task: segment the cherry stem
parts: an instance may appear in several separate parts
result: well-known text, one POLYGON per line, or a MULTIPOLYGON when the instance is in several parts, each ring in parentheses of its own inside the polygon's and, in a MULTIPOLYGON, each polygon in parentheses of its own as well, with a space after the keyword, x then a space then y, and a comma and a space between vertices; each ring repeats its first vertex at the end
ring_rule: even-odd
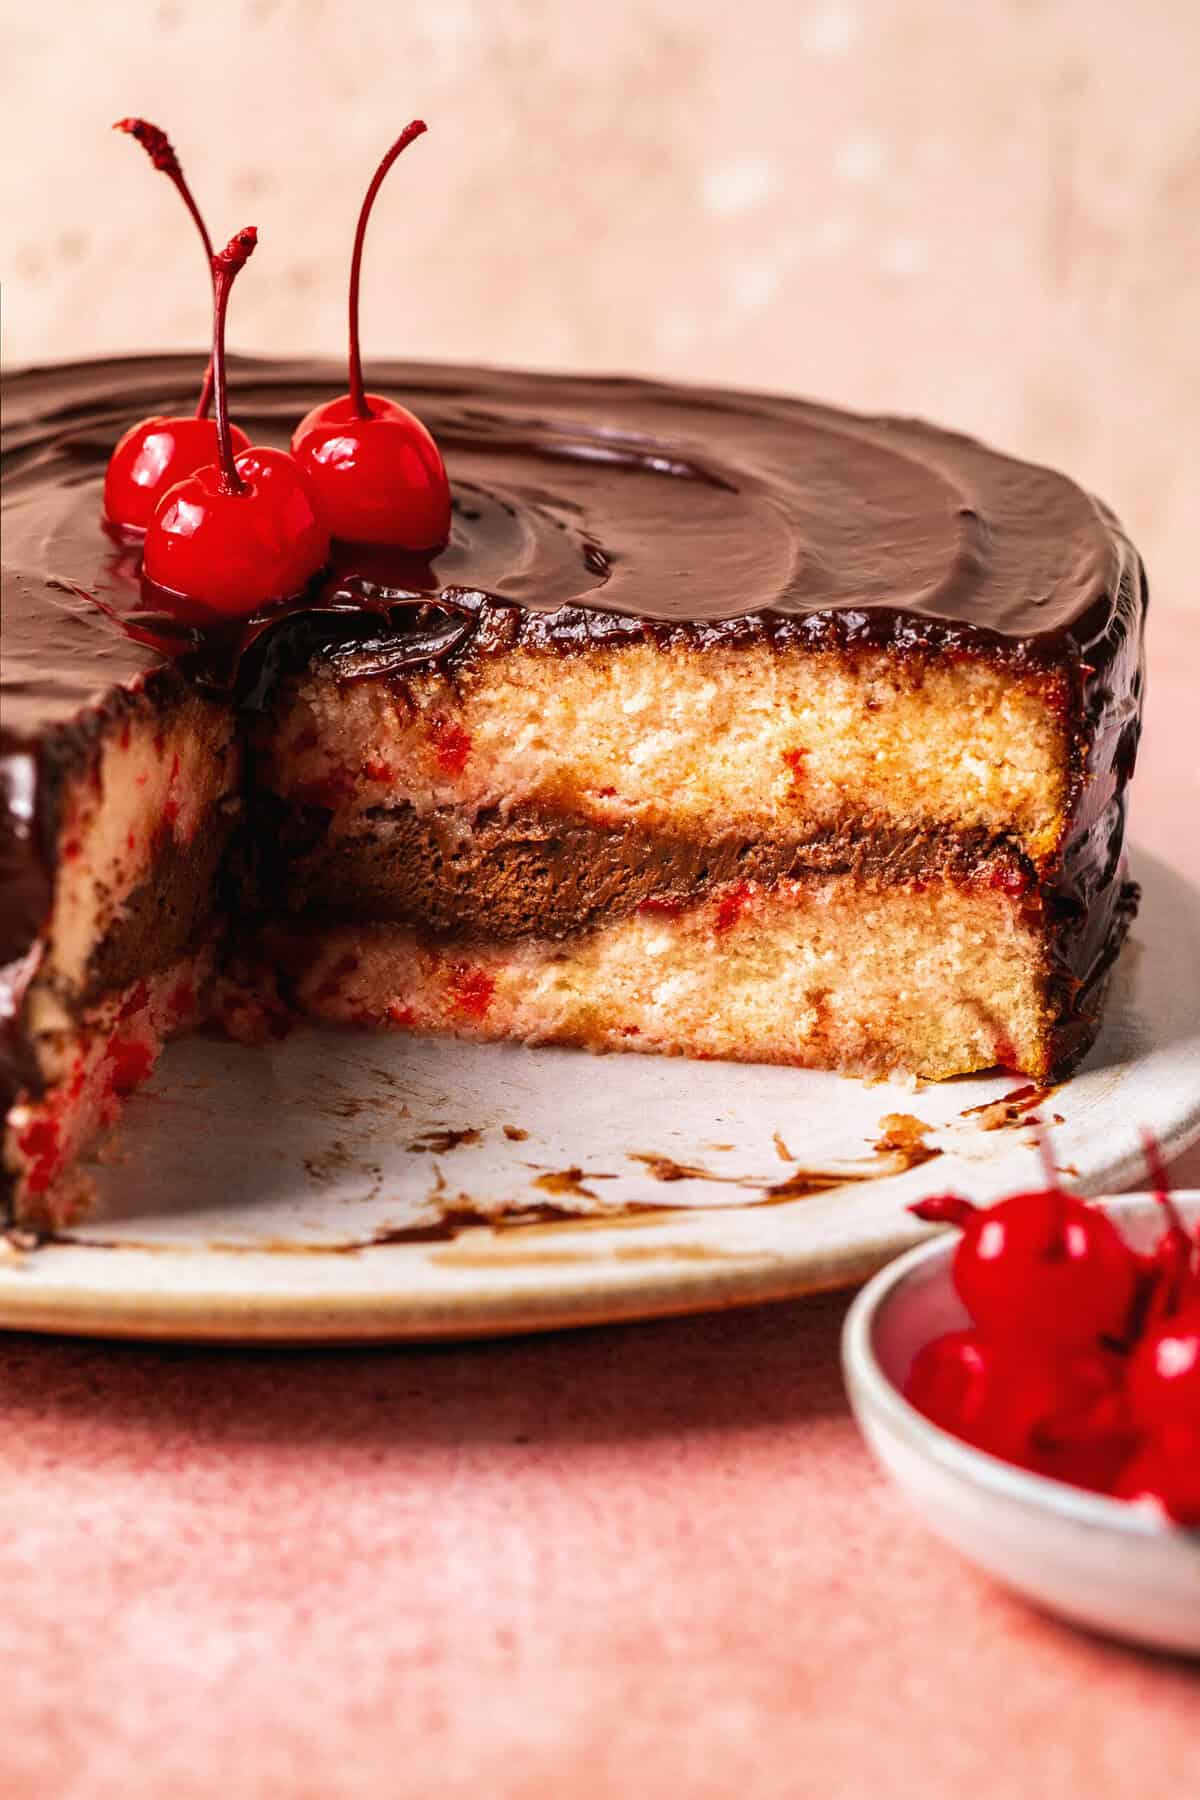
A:
POLYGON ((214 320, 212 366, 216 397, 216 411, 221 492, 241 495, 250 491, 237 469, 232 445, 225 360, 225 323, 229 295, 234 281, 257 245, 257 230, 252 225, 239 231, 220 254, 213 258, 214 320))
POLYGON ((1181 1223, 1169 1195, 1169 1177, 1158 1141, 1148 1129, 1143 1128, 1140 1133, 1147 1171, 1154 1185, 1156 1199, 1168 1209, 1174 1223, 1181 1223))
POLYGON ((1154 1196, 1167 1218, 1167 1241, 1175 1258, 1174 1281, 1169 1301, 1177 1305, 1182 1287, 1187 1278, 1194 1249, 1193 1238, 1171 1196, 1168 1172, 1158 1140, 1144 1127, 1140 1133, 1147 1170, 1154 1185, 1154 1196))
POLYGON ((423 120, 415 119, 407 126, 383 157, 367 190, 359 215, 352 256, 349 290, 349 377, 350 395, 354 416, 363 419, 370 417, 363 381, 359 333, 359 294, 361 263, 367 225, 376 195, 393 163, 408 145, 428 129, 423 120))
MULTIPOLYGON (((165 132, 149 121, 135 117, 128 117, 116 122, 113 127, 132 136, 146 152, 156 170, 165 174, 173 183, 188 209, 203 243, 206 259, 211 271, 214 253, 207 227, 188 185, 176 152, 165 132)), ((209 413, 214 381, 211 359, 205 373, 195 415, 200 420, 209 413)))
POLYGON ((1056 1261, 1064 1259, 1067 1253, 1067 1226, 1069 1207, 1069 1197, 1061 1184, 1048 1132, 1040 1124, 1035 1126, 1036 1144, 1046 1183, 1046 1193, 1053 1203, 1053 1231, 1041 1254, 1043 1261, 1056 1261))

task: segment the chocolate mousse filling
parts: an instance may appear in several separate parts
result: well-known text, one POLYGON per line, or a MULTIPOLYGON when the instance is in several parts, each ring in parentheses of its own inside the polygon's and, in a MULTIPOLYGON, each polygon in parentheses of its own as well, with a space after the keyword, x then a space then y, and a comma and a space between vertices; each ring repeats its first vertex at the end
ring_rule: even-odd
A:
POLYGON ((726 836, 705 838, 624 825, 609 829, 529 804, 500 813, 496 808, 469 822, 459 811, 418 812, 410 806, 371 809, 352 826, 334 835, 323 809, 295 809, 279 817, 264 808, 252 838, 271 849, 257 855, 258 894, 268 910, 416 925, 437 932, 509 940, 521 938, 561 939, 605 925, 648 905, 679 911, 714 889, 739 880, 764 884, 841 875, 887 884, 938 880, 998 886, 1017 896, 1032 888, 1035 876, 1026 859, 1002 837, 947 828, 865 830, 852 820, 808 838, 726 836))
POLYGON ((121 989, 144 977, 172 966, 186 955, 203 947, 217 929, 218 878, 224 861, 232 827, 232 819, 199 833, 185 849, 170 838, 158 853, 146 881, 124 900, 116 919, 90 955, 79 1005, 87 1006, 113 989, 121 989))

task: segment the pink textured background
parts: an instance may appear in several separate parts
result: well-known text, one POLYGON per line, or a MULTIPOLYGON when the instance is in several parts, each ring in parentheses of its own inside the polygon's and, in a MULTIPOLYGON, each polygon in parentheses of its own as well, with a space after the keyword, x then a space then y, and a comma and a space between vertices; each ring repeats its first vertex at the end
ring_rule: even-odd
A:
POLYGON ((1069 471, 1113 503, 1143 550, 1159 595, 1177 608, 1200 607, 1195 554, 1200 413, 1200 117, 1198 0, 448 0, 120 0, 7 5, 0 71, 0 263, 4 276, 4 355, 9 361, 203 344, 209 331, 208 289, 197 248, 174 193, 108 125, 127 113, 145 113, 172 133, 218 240, 252 221, 262 244, 232 303, 230 347, 277 353, 343 349, 346 267, 359 198, 381 150, 413 113, 427 117, 431 133, 392 173, 375 214, 362 286, 367 353, 626 371, 783 388, 866 409, 923 413, 1069 471))
MULTIPOLYGON (((1196 1793, 1200 1669, 1091 1640, 1034 1613, 942 1550, 875 1472, 847 1414, 836 1366, 842 1300, 829 1299, 706 1318, 457 1348, 310 1354, 164 1351, 11 1337, 0 1341, 0 1791, 7 1800, 125 1800, 141 1795, 258 1800, 595 1797, 994 1796, 1176 1797, 1196 1793)), ((1153 619, 1150 724, 1136 792, 1135 836, 1200 879, 1200 763, 1195 726, 1200 618, 1160 613, 1153 619)), ((1179 1180, 1200 1186, 1200 1150, 1178 1163, 1179 1180)))

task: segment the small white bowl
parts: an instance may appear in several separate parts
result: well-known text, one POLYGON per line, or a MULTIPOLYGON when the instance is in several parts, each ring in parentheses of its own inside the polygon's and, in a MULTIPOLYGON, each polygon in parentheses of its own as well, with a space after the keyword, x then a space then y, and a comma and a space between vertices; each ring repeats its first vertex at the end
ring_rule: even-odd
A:
MULTIPOLYGON (((1174 1529, 1146 1510, 1021 1470, 964 1443, 931 1423, 903 1397, 902 1386, 918 1350, 932 1338, 970 1323, 951 1285, 950 1264, 958 1233, 942 1233, 885 1267, 858 1295, 845 1321, 842 1346, 844 1372, 852 1409, 876 1457, 935 1531, 963 1555, 1038 1605, 1093 1630, 1162 1650, 1200 1655, 1200 1533, 1174 1529)), ((1135 1246, 1148 1249, 1161 1230, 1161 1211, 1151 1196, 1135 1195, 1100 1202, 1135 1246)), ((1186 1217, 1200 1217, 1200 1191, 1174 1196, 1186 1217)))

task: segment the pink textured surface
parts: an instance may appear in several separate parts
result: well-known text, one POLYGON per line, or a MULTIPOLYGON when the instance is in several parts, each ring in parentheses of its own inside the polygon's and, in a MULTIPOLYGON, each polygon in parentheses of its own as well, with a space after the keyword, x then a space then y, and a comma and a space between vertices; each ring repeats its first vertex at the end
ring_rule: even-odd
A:
POLYGON ((1070 472, 1116 504, 1172 606, 1200 606, 1194 581, 1195 443, 1200 369, 1195 320, 1200 261, 1200 160, 1196 144, 1200 9, 1190 0, 807 0, 642 0, 584 8, 578 0, 450 0, 418 6, 387 0, 162 0, 123 6, 61 0, 20 9, 0 60, 0 199, 6 359, 20 361, 205 344, 209 291, 176 196, 108 126, 134 110, 169 128, 215 232, 254 222, 262 243, 232 311, 231 350, 343 352, 346 263, 359 195, 382 150, 415 112, 429 120, 430 137, 389 181, 373 223, 363 280, 365 353, 651 374, 801 392, 872 411, 917 412, 1070 472))
MULTIPOLYGON (((527 1796, 1062 1795, 1121 1800, 1148 1780, 1156 1796, 1194 1792, 1200 1671, 1099 1642, 1040 1617, 944 1552, 876 1474, 847 1414, 836 1366, 842 1301, 822 1300, 724 1316, 462 1348, 330 1354, 196 1353, 9 1338, 1 1343, 0 1788, 6 1799, 231 1796, 527 1796)), ((1199 760, 1193 711, 1200 660, 1200 619, 1165 614, 1153 621, 1151 722, 1136 797, 1135 836, 1200 877, 1199 760)), ((1200 1186, 1200 1151, 1179 1162, 1179 1178, 1200 1186)))

